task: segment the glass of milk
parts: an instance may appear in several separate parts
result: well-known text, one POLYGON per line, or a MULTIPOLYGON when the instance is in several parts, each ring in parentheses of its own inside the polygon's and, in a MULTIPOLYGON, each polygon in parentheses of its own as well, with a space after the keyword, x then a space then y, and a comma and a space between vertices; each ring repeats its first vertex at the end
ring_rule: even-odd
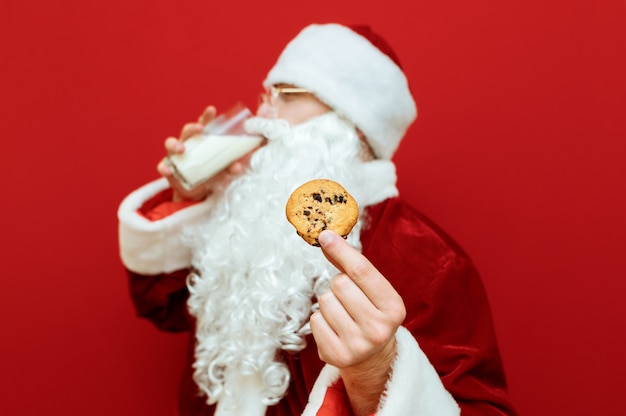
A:
POLYGON ((167 156, 167 162, 176 178, 188 191, 224 169, 230 164, 258 146, 262 140, 261 136, 247 135, 243 127, 244 122, 252 116, 252 112, 240 102, 226 112, 219 115, 211 122, 206 125, 202 133, 184 141, 185 151, 181 154, 167 156))

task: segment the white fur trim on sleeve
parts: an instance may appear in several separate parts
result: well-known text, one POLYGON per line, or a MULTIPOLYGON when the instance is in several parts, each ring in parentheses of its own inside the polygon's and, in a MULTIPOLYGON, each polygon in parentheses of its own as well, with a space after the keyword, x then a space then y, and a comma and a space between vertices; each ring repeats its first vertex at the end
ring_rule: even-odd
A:
POLYGON ((179 238, 184 227, 200 222, 213 205, 213 201, 209 199, 176 212, 161 220, 151 221, 136 212, 147 200, 168 187, 167 179, 161 178, 139 188, 127 196, 122 202, 118 210, 120 256, 125 267, 134 272, 149 275, 172 272, 181 269, 189 267, 191 263, 191 251, 179 238))
MULTIPOLYGON (((418 416, 460 416, 460 409, 451 395, 444 387, 436 371, 425 355, 412 335, 406 328, 400 327, 396 333, 397 349, 397 357, 392 367, 392 373, 376 413, 379 416, 413 415, 418 416)), ((340 376, 339 369, 326 364, 318 377, 309 398, 309 402, 302 416, 314 416, 322 405, 327 388, 333 385, 340 376)))
POLYGON ((323 403, 327 389, 333 385, 340 377, 339 369, 333 366, 327 364, 322 369, 316 380, 313 388, 309 396, 309 401, 305 409, 302 414, 302 416, 315 416, 323 403))
POLYGON ((397 347, 397 357, 393 365, 391 377, 387 384, 386 389, 377 412, 378 416, 412 415, 427 416, 455 416, 460 414, 460 409, 451 395, 444 387, 436 371, 410 332, 405 327, 400 327, 396 335, 397 347))

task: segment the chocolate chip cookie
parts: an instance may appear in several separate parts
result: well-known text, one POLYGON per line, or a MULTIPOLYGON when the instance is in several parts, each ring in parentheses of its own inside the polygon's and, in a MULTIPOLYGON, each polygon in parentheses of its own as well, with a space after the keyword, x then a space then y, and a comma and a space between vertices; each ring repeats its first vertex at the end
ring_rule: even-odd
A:
POLYGON ((323 230, 329 229, 346 238, 358 220, 358 205, 353 197, 339 183, 326 179, 315 179, 300 186, 291 194, 286 205, 286 215, 289 222, 295 227, 298 234, 308 243, 314 246, 319 246, 318 236, 323 230))

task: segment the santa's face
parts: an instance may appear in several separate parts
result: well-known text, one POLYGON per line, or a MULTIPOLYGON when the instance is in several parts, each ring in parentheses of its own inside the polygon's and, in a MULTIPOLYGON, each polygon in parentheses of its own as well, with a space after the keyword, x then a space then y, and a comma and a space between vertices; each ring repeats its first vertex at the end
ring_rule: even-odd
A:
MULTIPOLYGON (((271 87, 269 91, 265 91, 261 96, 261 101, 257 109, 256 116, 271 119, 281 119, 292 125, 296 125, 307 121, 323 114, 333 111, 330 107, 317 98, 314 94, 304 88, 298 87, 291 84, 278 84, 271 87)), ((361 142, 361 146, 360 158, 364 161, 369 161, 375 158, 373 150, 365 137, 359 129, 355 127, 358 137, 361 142)), ((252 153, 249 153, 242 161, 245 165, 249 164, 252 153)))
POLYGON ((289 84, 279 84, 272 87, 271 91, 266 91, 262 96, 262 101, 257 110, 257 116, 267 118, 279 118, 284 120, 293 125, 299 124, 319 115, 329 112, 331 109, 314 95, 306 90, 289 84))
MULTIPOLYGON (((272 91, 266 91, 261 94, 256 116, 269 119, 281 119, 292 125, 297 125, 317 116, 330 112, 332 109, 321 101, 313 94, 302 88, 296 87, 290 84, 279 84, 272 87, 272 91)), ((248 153, 237 161, 242 165, 240 166, 248 166, 254 151, 248 153)), ((365 148, 369 154, 373 154, 368 144, 364 141, 366 145, 365 148)))

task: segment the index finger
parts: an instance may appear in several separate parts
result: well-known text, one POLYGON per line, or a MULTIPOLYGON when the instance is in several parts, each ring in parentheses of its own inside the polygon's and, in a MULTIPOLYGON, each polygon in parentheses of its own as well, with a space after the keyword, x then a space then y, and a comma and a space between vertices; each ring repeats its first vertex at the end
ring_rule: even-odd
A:
POLYGON ((203 125, 206 125, 213 120, 216 116, 217 112, 215 107, 211 105, 206 107, 202 114, 200 115, 197 122, 203 125))
POLYGON ((334 232, 329 230, 324 230, 319 236, 319 242, 324 254, 331 263, 341 271, 350 277, 360 288, 378 309, 384 309, 387 300, 397 294, 394 288, 369 260, 358 251, 349 245, 344 239, 334 232))
POLYGON ((361 254, 355 250, 342 238, 335 232, 330 230, 323 230, 318 237, 318 241, 325 257, 338 269, 343 273, 347 273, 344 264, 350 263, 349 259, 354 257, 354 253, 350 253, 350 249, 358 254, 361 254))

